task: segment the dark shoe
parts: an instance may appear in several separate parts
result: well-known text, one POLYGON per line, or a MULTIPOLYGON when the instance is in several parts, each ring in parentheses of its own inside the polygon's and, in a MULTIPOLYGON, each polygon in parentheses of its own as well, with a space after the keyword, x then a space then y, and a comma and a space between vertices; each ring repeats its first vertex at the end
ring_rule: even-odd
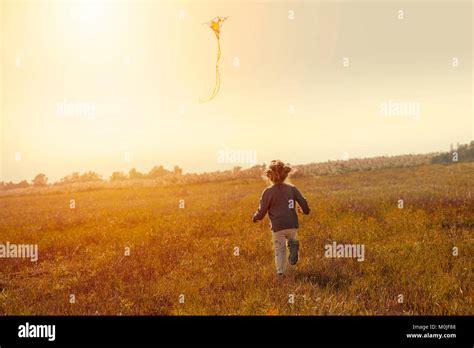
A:
POLYGON ((299 242, 298 240, 290 239, 289 241, 288 239, 288 244, 289 254, 288 261, 290 265, 294 265, 296 264, 298 260, 299 242))

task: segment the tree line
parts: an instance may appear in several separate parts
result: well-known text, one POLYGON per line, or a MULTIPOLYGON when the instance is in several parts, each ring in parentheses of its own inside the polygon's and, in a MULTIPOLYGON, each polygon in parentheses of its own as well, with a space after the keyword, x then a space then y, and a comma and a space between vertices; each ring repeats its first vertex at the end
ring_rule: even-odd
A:
POLYGON ((62 178, 58 181, 50 184, 47 177, 43 172, 37 175, 29 182, 24 180, 17 183, 9 182, 0 182, 0 191, 20 188, 37 187, 56 186, 90 182, 110 182, 140 180, 153 180, 165 184, 180 183, 200 183, 214 181, 222 181, 240 178, 254 178, 260 176, 267 165, 256 165, 247 169, 242 169, 239 165, 229 170, 212 172, 198 173, 189 173, 183 174, 183 169, 176 165, 171 171, 160 165, 154 167, 147 173, 142 173, 133 168, 127 173, 120 171, 113 172, 108 179, 104 179, 102 176, 95 172, 91 171, 81 174, 79 172, 75 172, 62 178))
MULTIPOLYGON (((250 179, 262 176, 266 168, 266 163, 245 169, 237 165, 230 170, 199 173, 189 173, 183 174, 183 170, 179 166, 175 166, 171 171, 161 166, 155 166, 147 173, 142 173, 133 168, 127 173, 120 171, 113 172, 108 179, 104 179, 97 172, 89 171, 84 173, 74 172, 53 183, 48 183, 48 179, 44 173, 37 174, 30 182, 23 180, 17 183, 0 181, 0 191, 20 188, 54 186, 90 182, 113 182, 139 180, 152 180, 164 184, 188 184, 237 179, 250 179)), ((445 153, 424 154, 414 155, 384 156, 369 158, 360 158, 299 165, 293 166, 292 177, 298 177, 329 175, 336 175, 356 171, 374 170, 388 168, 409 167, 432 163, 449 163, 474 161, 474 140, 470 144, 458 145, 455 151, 452 146, 450 151, 445 153)))
POLYGON ((468 144, 457 144, 456 148, 455 150, 452 144, 450 152, 442 153, 437 155, 432 158, 432 163, 444 163, 463 162, 474 161, 474 141, 472 141, 468 144))

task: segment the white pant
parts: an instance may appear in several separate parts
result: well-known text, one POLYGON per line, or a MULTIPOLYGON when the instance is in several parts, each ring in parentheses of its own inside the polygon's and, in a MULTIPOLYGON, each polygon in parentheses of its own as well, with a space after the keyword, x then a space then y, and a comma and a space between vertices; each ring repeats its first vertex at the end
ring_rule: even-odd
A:
POLYGON ((272 232, 275 252, 275 260, 276 268, 278 273, 284 273, 286 269, 287 264, 286 247, 286 240, 292 239, 296 239, 297 229, 294 228, 290 229, 281 230, 276 232, 272 232))

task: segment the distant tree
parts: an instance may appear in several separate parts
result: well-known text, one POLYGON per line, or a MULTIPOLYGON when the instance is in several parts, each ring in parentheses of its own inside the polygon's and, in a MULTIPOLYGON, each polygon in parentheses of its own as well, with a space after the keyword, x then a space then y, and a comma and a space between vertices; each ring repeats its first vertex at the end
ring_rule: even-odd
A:
POLYGON ((65 184, 70 182, 70 180, 71 176, 69 175, 68 175, 64 177, 59 180, 60 185, 61 184, 65 184))
POLYGON ((457 158, 457 162, 463 162, 474 161, 474 141, 472 141, 468 144, 462 144, 464 145, 457 144, 457 148, 454 150, 452 144, 450 151, 451 152, 441 153, 437 155, 432 158, 432 163, 455 163, 456 161, 453 161, 453 157, 454 152, 457 152, 457 158))
POLYGON ((34 179, 32 181, 33 186, 37 187, 46 186, 47 184, 48 179, 45 174, 41 173, 37 175, 36 175, 34 179))
POLYGON ((139 172, 134 168, 131 168, 129 172, 129 178, 132 179, 140 179, 144 177, 145 175, 143 173, 139 172))
POLYGON ((73 172, 71 176, 71 181, 74 182, 79 182, 81 177, 80 173, 78 172, 73 172))
POLYGON ((113 172, 111 176, 110 177, 110 181, 122 181, 127 179, 127 176, 122 172, 113 172))
POLYGON ((100 175, 92 171, 90 171, 81 175, 80 180, 82 182, 98 181, 102 181, 102 179, 100 175))
POLYGON ((67 184, 80 182, 101 181, 102 181, 102 179, 100 175, 92 171, 87 172, 81 175, 79 172, 74 172, 70 175, 68 175, 60 179, 60 183, 63 184, 67 184))
POLYGON ((173 169, 173 174, 176 175, 182 175, 183 170, 179 166, 175 165, 173 169))
POLYGON ((80 173, 78 172, 74 172, 70 175, 68 175, 60 179, 60 183, 63 184, 68 184, 76 182, 78 182, 80 178, 80 173))
POLYGON ((151 178, 157 178, 165 176, 165 175, 170 173, 170 172, 160 165, 161 166, 156 166, 152 168, 148 174, 148 177, 151 178))
POLYGON ((266 169, 265 164, 261 164, 263 165, 255 165, 250 168, 247 169, 243 172, 245 172, 245 176, 249 178, 256 178, 260 177, 264 175, 265 167, 266 169))
POLYGON ((17 184, 16 185, 17 188, 25 188, 30 186, 30 184, 25 180, 23 180, 17 184))
POLYGON ((25 188, 30 186, 30 184, 25 180, 22 181, 18 183, 15 183, 11 181, 7 183, 5 182, 0 182, 0 191, 4 191, 14 189, 21 188, 25 188))

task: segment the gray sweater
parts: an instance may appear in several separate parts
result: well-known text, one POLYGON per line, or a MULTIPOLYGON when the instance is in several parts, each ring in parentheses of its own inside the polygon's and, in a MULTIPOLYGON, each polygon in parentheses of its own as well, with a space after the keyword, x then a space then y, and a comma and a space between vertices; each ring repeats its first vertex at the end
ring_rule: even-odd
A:
POLYGON ((262 220, 268 211, 271 224, 272 231, 275 232, 285 229, 294 228, 299 228, 296 210, 296 201, 301 207, 304 214, 309 214, 310 209, 306 200, 295 186, 284 183, 277 183, 265 189, 262 194, 259 207, 252 218, 254 222, 262 220))

